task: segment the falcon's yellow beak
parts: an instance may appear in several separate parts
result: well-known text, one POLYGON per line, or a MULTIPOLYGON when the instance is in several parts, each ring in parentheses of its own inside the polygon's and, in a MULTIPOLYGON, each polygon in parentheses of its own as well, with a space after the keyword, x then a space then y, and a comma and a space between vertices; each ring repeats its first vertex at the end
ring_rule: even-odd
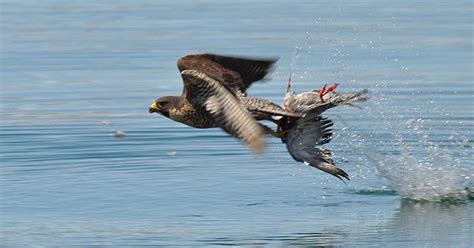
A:
POLYGON ((157 114, 160 110, 159 105, 155 102, 153 102, 150 107, 149 109, 149 113, 157 112, 157 114))

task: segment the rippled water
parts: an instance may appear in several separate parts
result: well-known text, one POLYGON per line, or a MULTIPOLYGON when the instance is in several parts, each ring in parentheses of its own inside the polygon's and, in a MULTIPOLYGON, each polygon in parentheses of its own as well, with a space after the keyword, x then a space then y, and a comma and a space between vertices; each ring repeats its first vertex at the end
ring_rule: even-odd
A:
POLYGON ((437 1, 419 2, 321 1, 224 3, 220 1, 119 1, 107 2, 85 1, 5 1, 1 1, 1 168, 1 244, 6 247, 199 245, 298 246, 469 247, 473 245, 473 143, 474 105, 472 30, 472 1, 442 2, 437 1), (369 87, 372 99, 362 109, 343 108, 331 110, 326 115, 335 121, 335 137, 328 146, 335 154, 337 163, 352 176, 348 185, 319 171, 293 161, 280 141, 271 139, 267 155, 256 158, 241 144, 217 129, 202 130, 192 129, 147 112, 149 104, 159 96, 180 94, 182 85, 175 63, 178 56, 197 52, 208 52, 281 57, 270 82, 253 86, 249 93, 281 102, 290 70, 299 91, 319 88, 324 83, 339 83, 341 91, 369 87))

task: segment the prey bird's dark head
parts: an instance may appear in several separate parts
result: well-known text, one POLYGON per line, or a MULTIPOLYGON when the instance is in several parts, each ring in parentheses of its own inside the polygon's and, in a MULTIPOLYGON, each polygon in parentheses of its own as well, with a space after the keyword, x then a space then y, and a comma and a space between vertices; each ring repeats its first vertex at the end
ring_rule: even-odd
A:
POLYGON ((170 111, 171 109, 176 108, 179 102, 179 97, 175 96, 166 96, 158 99, 152 103, 149 109, 149 113, 155 113, 155 112, 163 115, 167 117, 169 117, 170 111))

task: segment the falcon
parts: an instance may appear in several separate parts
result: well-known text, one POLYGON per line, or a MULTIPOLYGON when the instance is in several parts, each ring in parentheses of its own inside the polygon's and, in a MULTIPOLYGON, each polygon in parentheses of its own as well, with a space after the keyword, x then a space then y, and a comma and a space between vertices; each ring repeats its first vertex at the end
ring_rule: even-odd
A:
POLYGON ((302 117, 302 115, 286 111, 280 106, 265 99, 248 97, 246 91, 253 83, 263 79, 272 69, 276 59, 258 59, 242 58, 209 54, 197 54, 195 55, 188 55, 178 59, 177 65, 182 77, 184 86, 181 96, 168 96, 162 97, 153 102, 149 109, 150 114, 156 112, 173 120, 197 128, 210 128, 219 127, 231 135, 241 140, 257 153, 263 152, 265 147, 264 135, 268 133, 269 129, 258 123, 257 120, 269 120, 277 122, 274 116, 281 117, 286 116, 296 118, 302 117))

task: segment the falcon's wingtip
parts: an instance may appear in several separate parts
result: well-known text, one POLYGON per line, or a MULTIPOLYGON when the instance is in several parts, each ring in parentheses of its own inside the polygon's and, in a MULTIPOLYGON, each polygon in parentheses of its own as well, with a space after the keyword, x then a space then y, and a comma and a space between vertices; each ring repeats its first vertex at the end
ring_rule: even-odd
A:
POLYGON ((258 139, 257 139, 251 143, 249 145, 252 150, 255 154, 263 154, 266 150, 266 143, 263 137, 258 139))

